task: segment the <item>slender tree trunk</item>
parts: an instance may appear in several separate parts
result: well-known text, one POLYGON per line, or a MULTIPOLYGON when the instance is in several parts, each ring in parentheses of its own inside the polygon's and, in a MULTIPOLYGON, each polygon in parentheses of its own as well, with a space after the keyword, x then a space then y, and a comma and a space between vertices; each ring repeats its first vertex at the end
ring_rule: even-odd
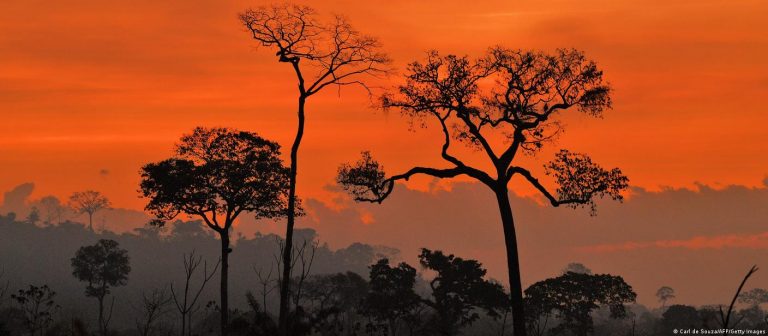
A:
POLYGON ((88 213, 89 215, 89 228, 91 232, 95 232, 94 231, 92 224, 92 218, 93 214, 92 213, 88 213))
POLYGON ((186 333, 186 313, 182 313, 182 321, 181 332, 181 336, 187 336, 186 333))
POLYGON ((495 192, 499 208, 504 231, 507 256, 508 272, 512 310, 513 322, 513 336, 526 336, 523 296, 519 262, 519 258, 516 234, 513 216, 506 185, 504 185, 496 188, 495 192))
POLYGON ((228 256, 231 251, 230 246, 229 229, 224 229, 221 234, 221 274, 220 278, 221 282, 220 287, 220 298, 221 302, 220 313, 220 324, 221 336, 228 336, 228 315, 229 311, 228 306, 228 256))
POLYGON ((98 324, 99 332, 101 336, 106 336, 106 331, 104 325, 103 309, 104 307, 103 303, 104 297, 103 295, 97 298, 98 300, 99 315, 98 316, 98 324))
POLYGON ((298 158, 298 151, 303 136, 305 119, 304 110, 306 98, 303 94, 299 96, 298 105, 298 127, 295 139, 291 149, 290 160, 290 177, 288 201, 288 208, 285 241, 282 260, 283 264, 283 272, 280 287, 279 332, 281 336, 288 336, 288 317, 290 310, 289 306, 292 251, 294 225, 295 221, 296 190, 298 158))

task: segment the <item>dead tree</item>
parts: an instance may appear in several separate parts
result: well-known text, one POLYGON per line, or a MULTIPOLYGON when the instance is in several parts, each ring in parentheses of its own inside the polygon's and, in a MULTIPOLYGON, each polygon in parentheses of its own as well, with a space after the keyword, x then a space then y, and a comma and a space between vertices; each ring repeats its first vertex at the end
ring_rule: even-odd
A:
POLYGON ((277 288, 277 284, 273 284, 274 281, 273 276, 274 267, 271 263, 268 272, 266 272, 260 268, 253 267, 258 279, 257 281, 259 286, 259 293, 262 300, 261 304, 261 308, 266 314, 267 308, 267 297, 277 288))
POLYGON ((183 260, 185 275, 185 279, 183 292, 177 294, 172 282, 170 286, 172 300, 181 316, 181 336, 187 336, 191 335, 192 320, 191 315, 197 308, 198 300, 206 285, 211 279, 215 275, 221 261, 217 261, 210 273, 208 272, 207 261, 203 261, 202 256, 195 256, 194 250, 188 255, 185 254, 183 260), (192 278, 201 263, 203 263, 203 270, 200 282, 197 289, 193 289, 192 278))
POLYGON ((311 273, 311 271, 318 244, 315 240, 310 242, 304 240, 301 246, 295 249, 294 254, 294 259, 291 264, 293 269, 297 269, 297 264, 300 264, 300 271, 298 275, 294 277, 295 284, 294 303, 294 307, 298 306, 302 296, 302 289, 305 282, 311 273))
MULTIPOLYGON (((294 246, 290 263, 290 267, 295 270, 299 269, 298 264, 300 267, 300 272, 292 278, 290 283, 292 295, 292 301, 294 307, 298 306, 301 299, 303 284, 310 275, 316 252, 319 243, 315 240, 309 241, 305 239, 300 246, 294 246)), ((283 256, 282 252, 273 255, 275 262, 278 266, 278 284, 282 286, 282 268, 284 264, 282 261, 283 256)), ((277 238, 278 247, 281 252, 284 248, 285 243, 282 239, 277 238)))
POLYGON ((296 76, 298 93, 297 100, 298 127, 291 150, 290 185, 283 263, 283 272, 280 296, 279 327, 280 335, 286 335, 288 322, 291 270, 294 225, 295 221, 296 189, 298 170, 298 152, 303 137, 305 124, 305 108, 308 98, 330 86, 340 87, 354 85, 370 90, 361 77, 387 74, 389 58, 380 51, 380 45, 377 39, 363 34, 352 28, 345 18, 337 16, 329 23, 322 23, 317 18, 317 14, 311 7, 283 4, 247 10, 240 14, 240 20, 255 41, 264 47, 273 49, 278 62, 289 64, 296 76))
POLYGON ((145 336, 150 336, 155 328, 156 322, 170 311, 168 307, 172 300, 172 297, 167 294, 165 288, 161 289, 153 289, 150 293, 144 292, 142 294, 141 300, 138 307, 134 307, 140 316, 139 318, 135 319, 136 328, 140 335, 145 336))
MULTIPOLYGON (((727 331, 731 326, 731 319, 733 316, 733 311, 736 303, 746 282, 758 269, 755 264, 747 273, 738 287, 736 292, 726 312, 723 311, 723 307, 721 304, 719 307, 719 315, 721 319, 721 329, 725 330, 727 331)), ((734 323, 733 324, 733 328, 741 322, 741 318, 734 323)), ((726 332, 722 335, 724 335, 728 332, 726 332)))

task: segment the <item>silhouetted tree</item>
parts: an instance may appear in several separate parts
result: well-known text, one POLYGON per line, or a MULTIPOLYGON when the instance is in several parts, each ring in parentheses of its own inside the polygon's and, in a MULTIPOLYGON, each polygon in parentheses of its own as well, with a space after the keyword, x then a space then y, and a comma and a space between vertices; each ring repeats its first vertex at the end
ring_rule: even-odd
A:
POLYGON ((658 335, 673 335, 678 334, 673 332, 676 329, 695 329, 702 326, 702 318, 699 312, 696 308, 689 306, 675 304, 677 305, 670 305, 662 315, 660 326, 661 330, 656 331, 658 335))
POLYGON ((314 332, 326 336, 358 335, 362 328, 357 318, 357 314, 360 304, 368 289, 368 284, 361 276, 353 272, 309 276, 304 285, 304 293, 301 301, 296 306, 304 309, 310 315, 310 323, 314 332))
POLYGON ((240 20, 254 39, 262 46, 274 49, 278 62, 289 64, 296 75, 298 94, 297 101, 298 127, 291 151, 290 158, 291 162, 288 219, 286 230, 281 291, 280 296, 279 326, 281 335, 286 335, 288 323, 290 288, 289 283, 291 276, 290 262, 293 245, 293 236, 297 177, 298 165, 298 153, 305 127, 305 108, 308 98, 330 86, 358 85, 369 89, 361 79, 365 75, 374 75, 386 73, 385 65, 390 61, 381 51, 379 43, 375 38, 362 34, 354 29, 343 17, 337 15, 331 23, 320 23, 313 8, 284 4, 247 10, 240 14, 240 20))
MULTIPOLYGON (((311 312, 298 304, 303 298, 303 290, 305 281, 309 278, 316 253, 318 243, 313 236, 303 238, 301 244, 294 244, 291 255, 292 259, 289 264, 294 273, 297 269, 299 274, 293 274, 293 278, 289 282, 291 297, 294 309, 290 312, 287 329, 287 334, 293 336, 308 335, 312 330, 311 312)), ((279 237, 275 237, 279 252, 273 255, 276 264, 278 268, 278 288, 281 286, 283 273, 281 271, 285 264, 282 259, 285 255, 283 253, 285 246, 285 241, 279 237)))
POLYGON ((509 305, 508 299, 501 285, 484 279, 486 271, 477 260, 467 260, 451 255, 446 255, 441 251, 433 251, 423 248, 419 256, 419 260, 422 266, 438 273, 429 283, 432 293, 433 300, 422 300, 425 304, 435 310, 434 331, 441 335, 456 335, 459 329, 476 321, 479 317, 476 309, 483 309, 489 315, 493 317, 499 317, 501 312, 509 305))
POLYGON ((624 304, 634 302, 636 298, 636 294, 631 287, 619 276, 614 276, 607 274, 598 274, 594 275, 569 272, 558 277, 537 282, 525 290, 526 297, 525 302, 530 311, 529 320, 539 318, 533 314, 548 314, 553 311, 563 320, 559 325, 552 329, 556 332, 569 331, 579 336, 585 336, 594 329, 591 312, 604 304, 610 309, 610 316, 614 318, 622 318, 626 316, 626 310, 624 304))
POLYGON ((222 335, 226 336, 229 310, 228 289, 229 253, 231 253, 230 236, 231 227, 240 214, 248 211, 257 218, 276 218, 285 216, 288 185, 288 171, 282 163, 278 144, 263 138, 254 133, 221 128, 202 128, 198 127, 191 134, 183 136, 176 149, 177 156, 160 162, 147 164, 142 169, 141 191, 144 197, 150 199, 145 209, 158 217, 158 225, 170 220, 182 213, 200 217, 210 229, 218 233, 221 243, 221 283, 220 287, 221 319, 220 324, 222 335))
POLYGON ((665 308, 667 302, 670 300, 675 298, 675 290, 670 287, 666 286, 662 286, 662 287, 658 289, 655 295, 661 304, 661 309, 665 308))
POLYGON ((395 267, 390 267, 388 259, 384 258, 370 266, 370 275, 369 290, 362 303, 361 313, 373 320, 368 329, 376 329, 385 328, 387 335, 394 336, 398 335, 398 323, 414 324, 414 318, 421 303, 421 297, 415 293, 414 288, 416 277, 416 270, 406 263, 402 262, 395 267))
POLYGON ((129 257, 126 250, 120 248, 118 242, 108 239, 100 239, 96 244, 79 248, 75 255, 71 260, 73 271, 72 275, 79 280, 88 283, 85 292, 87 296, 96 298, 98 302, 98 326, 100 335, 106 336, 114 305, 114 297, 110 306, 109 314, 105 317, 104 306, 104 298, 110 294, 110 288, 125 285, 131 270, 129 257))
POLYGON ((36 225, 40 220, 40 214, 38 209, 36 206, 32 206, 30 212, 27 217, 27 222, 33 225, 36 225))
POLYGON ((151 336, 156 327, 157 320, 169 312, 169 306, 173 298, 166 293, 165 289, 153 289, 150 293, 143 292, 138 307, 135 307, 139 314, 139 317, 135 319, 135 322, 137 330, 141 336, 151 336))
POLYGON ((758 306, 765 303, 768 303, 768 293, 765 289, 759 288, 754 288, 750 290, 740 294, 738 300, 739 302, 747 304, 751 306, 758 306))
POLYGON ((53 314, 59 307, 54 300, 56 293, 50 289, 47 285, 39 286, 30 285, 26 290, 21 289, 15 294, 10 296, 16 303, 19 310, 21 311, 23 323, 27 330, 30 336, 41 336, 45 334, 45 331, 49 324, 53 322, 53 314))
MULTIPOLYGON (((257 305, 250 304, 255 312, 262 312, 266 313, 267 309, 267 298, 279 285, 278 281, 275 280, 273 276, 274 269, 274 265, 270 263, 269 271, 268 272, 261 268, 253 267, 258 279, 257 281, 259 286, 259 294, 261 298, 261 303, 257 303, 255 296, 253 298, 257 305), (257 308, 254 307, 261 307, 257 308)), ((280 266, 278 264, 278 271, 280 266)), ((253 295, 251 292, 250 294, 252 297, 253 295)))
POLYGON ((109 208, 111 203, 107 198, 98 191, 88 190, 80 192, 76 192, 71 195, 69 199, 69 206, 78 213, 83 214, 83 213, 88 214, 89 224, 89 228, 93 233, 93 214, 100 210, 109 208))
POLYGON ((426 127, 428 121, 436 122, 442 132, 441 156, 450 166, 446 168, 415 167, 403 173, 387 177, 381 165, 365 151, 360 161, 340 167, 338 181, 357 201, 382 202, 392 191, 396 181, 407 180, 416 175, 425 175, 440 178, 467 176, 479 181, 492 190, 497 200, 505 238, 515 335, 525 335, 524 310, 516 232, 509 197, 508 183, 516 175, 521 176, 546 197, 553 206, 588 206, 595 213, 595 198, 606 197, 622 200, 621 191, 628 187, 628 180, 617 167, 608 171, 597 165, 586 155, 562 149, 555 155, 555 159, 544 166, 544 171, 559 186, 553 194, 526 168, 515 163, 520 154, 534 156, 547 143, 555 139, 562 129, 557 117, 562 113, 574 109, 597 118, 611 105, 610 88, 603 80, 603 73, 596 65, 577 50, 559 50, 553 55, 495 47, 490 49, 485 57, 475 61, 453 55, 442 56, 434 51, 429 53, 425 61, 410 63, 404 83, 397 88, 397 93, 384 95, 381 99, 382 108, 397 108, 417 126, 426 127), (491 169, 484 169, 487 165, 474 165, 450 152, 452 141, 457 141, 483 154, 489 161, 491 169))
POLYGON ((51 196, 45 196, 38 201, 40 205, 45 212, 45 218, 44 223, 49 225, 54 223, 61 224, 62 220, 65 210, 58 198, 51 196))
MULTIPOLYGON (((270 336, 278 334, 278 329, 277 325, 264 306, 260 304, 252 292, 246 292, 246 299, 253 313, 253 319, 249 329, 249 335, 254 336, 270 336)), ((265 298, 262 302, 266 302, 265 298)))
POLYGON ((732 324, 732 319, 734 316, 734 311, 735 305, 737 301, 740 296, 744 286, 749 279, 758 269, 755 265, 750 268, 744 277, 737 289, 729 305, 727 310, 724 311, 722 305, 718 307, 720 320, 720 329, 728 329, 734 327, 738 322, 732 324))
POLYGON ((174 289, 173 283, 171 283, 171 297, 175 305, 181 316, 181 336, 187 336, 191 335, 191 327, 192 323, 190 315, 197 310, 197 302, 206 285, 215 274, 220 264, 221 260, 216 263, 210 273, 208 272, 207 261, 203 261, 202 256, 195 256, 194 250, 188 255, 184 255, 183 260, 185 279, 183 291, 178 293, 174 289), (197 289, 193 289, 192 278, 201 263, 203 263, 203 272, 197 289))
POLYGON ((318 244, 318 242, 314 240, 310 241, 304 240, 301 246, 295 246, 295 250, 293 254, 294 260, 291 264, 291 268, 295 270, 299 264, 301 268, 299 274, 294 277, 291 282, 292 290, 294 298, 294 306, 298 306, 302 296, 303 285, 310 276, 316 253, 318 244))

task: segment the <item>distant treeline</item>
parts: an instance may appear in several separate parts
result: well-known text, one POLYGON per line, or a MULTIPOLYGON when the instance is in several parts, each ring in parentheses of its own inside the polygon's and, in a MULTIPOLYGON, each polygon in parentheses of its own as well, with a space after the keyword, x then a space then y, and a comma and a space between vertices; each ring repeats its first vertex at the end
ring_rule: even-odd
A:
MULTIPOLYGON (((57 225, 34 224, 11 213, 0 217, 0 335, 218 335, 217 273, 219 244, 213 233, 197 221, 177 221, 163 227, 147 226, 131 233, 93 232, 84 224, 67 221, 57 225), (107 289, 102 330, 97 320, 99 284, 88 284, 88 274, 73 274, 73 257, 92 265, 113 265, 121 261, 100 260, 90 251, 105 245, 128 256, 125 283, 107 289)), ((312 229, 297 230, 292 290, 291 335, 512 335, 512 324, 508 291, 502 284, 488 278, 481 262, 424 247, 418 256, 419 266, 400 262, 397 250, 357 243, 335 251, 318 242, 318 237, 312 229)), ((675 304, 673 288, 662 287, 657 294, 660 306, 649 308, 635 303, 636 293, 619 275, 594 274, 584 265, 574 263, 567 266, 559 276, 534 283, 525 290, 528 334, 536 335, 673 335, 675 329, 719 329, 726 325, 730 328, 760 330, 768 329, 768 319, 762 307, 768 302, 768 291, 755 289, 740 294, 731 313, 728 305, 697 307, 675 304)), ((277 332, 276 315, 278 299, 280 236, 258 234, 254 237, 234 237, 230 283, 231 308, 230 333, 234 335, 273 335, 277 332)))
MULTIPOLYGON (((110 239, 118 242, 120 247, 128 251, 131 269, 126 286, 111 289, 116 300, 111 326, 117 329, 130 329, 134 327, 136 311, 144 293, 157 289, 170 293, 169 283, 175 283, 175 289, 184 285, 184 257, 193 252, 207 262, 210 270, 216 263, 220 254, 219 243, 211 231, 198 221, 176 221, 162 228, 148 226, 129 233, 118 234, 108 231, 92 233, 85 224, 68 221, 56 225, 32 224, 10 213, 0 218, 0 289, 8 288, 0 301, 3 308, 13 307, 10 295, 31 285, 39 286, 46 285, 56 292, 55 301, 61 308, 56 314, 56 320, 80 319, 86 323, 95 323, 96 302, 85 296, 85 285, 72 276, 71 260, 80 247, 94 244, 100 239, 110 239)), ((257 291, 259 279, 257 271, 264 277, 272 270, 272 281, 278 277, 274 257, 279 254, 280 236, 257 234, 253 237, 233 237, 234 246, 231 261, 230 290, 234 308, 243 309, 247 308, 246 291, 257 291)), ((321 242, 313 229, 298 229, 296 235, 297 248, 306 242, 308 251, 314 245, 311 270, 314 275, 349 271, 366 275, 370 264, 381 257, 396 258, 397 250, 357 243, 334 251, 321 242)), ((207 302, 217 300, 217 273, 201 295, 202 311, 207 302)), ((270 296, 267 303, 269 309, 277 309, 276 299, 270 296)), ((193 281, 198 282, 202 264, 193 281)), ((167 317, 175 320, 175 315, 167 317)))

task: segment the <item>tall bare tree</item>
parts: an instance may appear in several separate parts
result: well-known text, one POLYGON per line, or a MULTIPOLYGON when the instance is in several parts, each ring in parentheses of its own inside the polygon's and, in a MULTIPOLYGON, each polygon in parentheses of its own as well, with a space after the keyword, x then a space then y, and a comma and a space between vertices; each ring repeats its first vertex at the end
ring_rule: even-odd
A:
POLYGON ((595 212, 595 197, 606 197, 622 200, 621 191, 628 187, 628 180, 618 168, 606 170, 594 163, 587 155, 561 150, 555 155, 555 159, 544 166, 544 171, 559 186, 554 194, 540 182, 531 171, 516 162, 521 155, 535 156, 544 145, 555 140, 564 125, 557 119, 562 113, 574 110, 597 117, 611 105, 609 86, 603 81, 603 73, 596 65, 577 50, 559 50, 554 55, 494 47, 482 58, 475 60, 454 55, 442 56, 436 51, 428 53, 426 60, 412 63, 408 66, 404 83, 398 86, 396 92, 381 97, 381 107, 398 109, 416 125, 426 127, 429 122, 436 123, 442 132, 441 158, 449 165, 443 168, 415 167, 403 173, 387 177, 381 165, 366 152, 357 163, 342 165, 339 170, 338 182, 358 201, 381 202, 392 192, 395 182, 409 179, 417 174, 440 178, 469 177, 480 182, 492 191, 497 201, 505 239, 512 305, 514 332, 516 336, 525 335, 524 311, 517 240, 512 209, 510 205, 508 183, 515 176, 521 176, 543 195, 554 206, 587 206, 595 212), (487 162, 470 162, 450 151, 454 141, 474 149, 485 157, 487 162))
MULTIPOLYGON (((742 317, 735 322, 736 323, 731 323, 733 318, 735 314, 734 308, 739 297, 740 296, 744 286, 748 280, 753 274, 759 270, 757 266, 753 265, 744 277, 737 289, 735 294, 733 297, 727 310, 724 311, 722 305, 718 306, 720 321, 720 326, 721 330, 727 330, 734 327, 740 323, 742 317)), ((722 335, 726 335, 728 333, 724 332, 722 335)))
POLYGON ((289 308, 292 250, 293 250, 293 234, 295 219, 295 206, 298 163, 298 153, 305 127, 305 108, 308 98, 330 86, 340 87, 354 85, 370 90, 361 77, 366 76, 387 74, 389 59, 380 49, 380 45, 377 39, 363 34, 352 28, 345 18, 337 16, 329 23, 319 22, 316 11, 311 8, 297 5, 282 4, 254 9, 249 9, 240 14, 240 20, 255 41, 262 46, 275 50, 278 62, 289 64, 295 73, 297 84, 297 102, 298 128, 291 148, 289 205, 286 231, 280 293, 279 328, 281 335, 285 335, 287 331, 289 308))
POLYGON ((100 210, 109 208, 111 204, 107 197, 106 197, 97 191, 89 190, 80 192, 76 192, 71 195, 69 199, 69 206, 77 212, 81 214, 85 213, 88 214, 90 231, 93 232, 93 214, 100 210))
POLYGON ((254 133, 221 128, 196 128, 192 133, 183 137, 177 147, 177 156, 160 162, 147 164, 142 169, 141 191, 144 197, 150 199, 145 209, 158 217, 156 223, 161 224, 182 214, 200 217, 208 227, 218 234, 221 242, 221 268, 220 287, 221 317, 220 324, 222 336, 227 336, 229 319, 228 292, 228 257, 231 252, 230 235, 233 224, 242 212, 249 212, 257 218, 277 218, 285 216, 288 180, 288 170, 282 163, 278 144, 260 137, 254 133))

